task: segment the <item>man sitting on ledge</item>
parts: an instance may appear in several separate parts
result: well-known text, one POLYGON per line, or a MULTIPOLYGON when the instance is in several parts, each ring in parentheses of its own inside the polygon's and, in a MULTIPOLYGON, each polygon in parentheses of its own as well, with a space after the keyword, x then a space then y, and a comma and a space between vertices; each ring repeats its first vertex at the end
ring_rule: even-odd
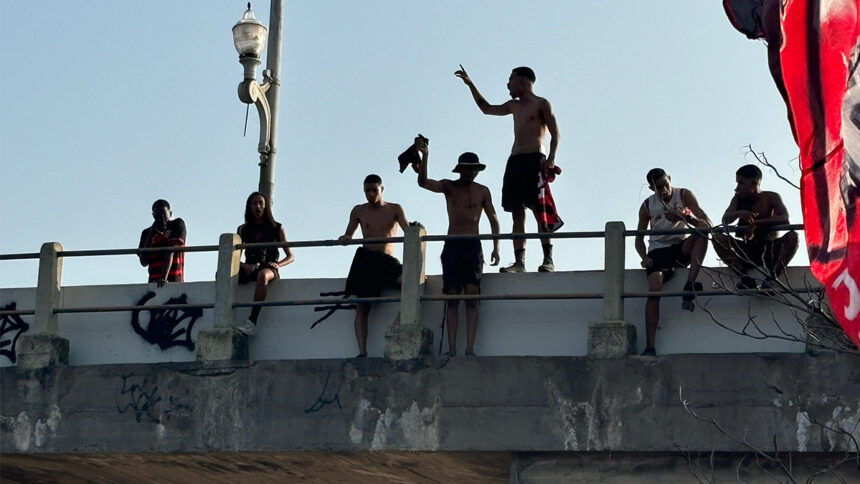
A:
MULTIPOLYGON (((643 235, 635 236, 635 247, 642 260, 641 264, 646 270, 649 288, 651 292, 661 291, 663 283, 668 281, 674 274, 674 268, 690 266, 688 278, 683 290, 692 292, 683 297, 682 308, 693 312, 694 307, 692 291, 701 290, 701 284, 695 282, 708 247, 708 240, 705 235, 695 234, 689 237, 685 234, 650 235, 647 253, 643 235)), ((645 230, 650 226, 651 230, 667 230, 682 229, 688 226, 705 229, 709 228, 711 223, 704 211, 699 207, 696 197, 689 189, 671 187, 671 178, 663 169, 655 168, 648 172, 646 178, 650 189, 655 193, 644 201, 640 208, 637 230, 645 230)), ((655 338, 659 320, 659 297, 648 297, 645 312, 647 345, 643 356, 655 356, 655 338)))
POLYGON ((714 248, 721 260, 742 277, 737 284, 738 289, 755 289, 759 282, 747 273, 754 268, 764 277, 760 287, 769 288, 775 285, 775 279, 781 275, 796 252, 798 245, 798 234, 790 230, 779 238, 777 232, 769 229, 775 226, 789 224, 788 212, 779 194, 769 191, 762 191, 760 187, 762 172, 757 166, 751 164, 743 166, 736 171, 736 186, 734 195, 722 218, 722 223, 727 225, 737 220, 739 227, 745 227, 740 238, 730 236, 726 234, 715 234, 713 241, 714 248))

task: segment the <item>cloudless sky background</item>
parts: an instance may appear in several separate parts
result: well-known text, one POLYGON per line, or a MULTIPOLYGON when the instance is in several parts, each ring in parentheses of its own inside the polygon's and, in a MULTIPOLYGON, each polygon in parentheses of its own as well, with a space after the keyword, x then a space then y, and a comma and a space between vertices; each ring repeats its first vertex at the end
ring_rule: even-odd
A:
MULTIPOLYGON (((507 100, 506 81, 513 66, 528 65, 537 72, 536 93, 552 101, 562 136, 556 161, 565 171, 551 186, 567 231, 602 230, 606 221, 618 220, 635 229, 640 202, 649 194, 644 175, 652 167, 664 167, 676 186, 691 188, 712 220, 719 220, 733 193, 735 169, 751 160, 744 147, 750 143, 795 182, 799 178, 785 107, 768 74, 765 45, 748 40, 731 27, 718 0, 655 0, 650 2, 377 0, 372 1, 285 1, 274 210, 290 240, 333 239, 343 233, 351 207, 363 202, 362 179, 371 172, 383 176, 386 200, 402 203, 408 219, 421 221, 432 235, 447 231, 444 196, 418 189, 413 171, 398 174, 396 157, 419 132, 430 138, 430 177, 455 177, 451 170, 462 151, 475 151, 489 167, 476 180, 490 187, 504 232, 511 232, 511 217, 500 208, 502 175, 512 141, 512 118, 483 116, 454 72, 461 62, 485 97, 494 105, 507 100)), ((232 43, 231 28, 244 12, 245 1, 0 1, 0 253, 37 252, 44 241, 59 241, 66 250, 136 247, 141 230, 152 222, 150 207, 155 198, 166 198, 188 227, 188 245, 217 244, 220 233, 231 232, 242 222, 245 199, 258 183, 257 116, 252 106, 246 138, 242 136, 245 108, 235 93, 243 72, 232 43)), ((144 282, 147 275, 134 256, 67 258, 63 271, 64 285, 144 282)), ((289 278, 345 277, 354 248, 296 249, 296 262, 281 274, 289 278)), ((602 269, 602 240, 557 241, 555 255, 557 270, 602 269)), ((0 287, 34 286, 37 278, 36 261, 4 261, 0 263, 0 287)), ((216 253, 190 253, 186 260, 186 281, 212 280, 216 269, 216 253)), ((764 188, 781 192, 794 223, 802 223, 798 192, 765 170, 764 188)), ((428 243, 427 273, 440 274, 441 243, 428 243)), ((541 263, 538 242, 528 242, 528 270, 541 263)), ((257 17, 268 25, 269 4, 252 2, 257 17)), ((627 268, 640 267, 630 237, 627 250, 627 268)), ((502 241, 502 265, 514 260, 510 241, 502 241)), ((793 263, 807 264, 804 246, 793 263)), ((533 219, 528 219, 527 231, 536 231, 533 219)), ((711 251, 705 263, 718 264, 711 251)))

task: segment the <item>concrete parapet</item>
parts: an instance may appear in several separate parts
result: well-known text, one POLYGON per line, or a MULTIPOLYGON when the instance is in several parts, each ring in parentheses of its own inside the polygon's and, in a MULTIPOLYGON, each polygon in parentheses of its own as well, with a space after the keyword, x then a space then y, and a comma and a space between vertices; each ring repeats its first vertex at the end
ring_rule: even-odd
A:
POLYGON ((68 365, 69 357, 69 340, 51 334, 38 333, 34 334, 23 334, 18 341, 17 358, 17 366, 21 369, 38 369, 45 368, 56 365, 63 366, 68 365))
POLYGON ((248 336, 242 333, 236 331, 231 328, 216 328, 209 330, 203 330, 199 332, 197 346, 197 357, 198 361, 221 361, 225 360, 240 361, 247 361, 249 357, 249 351, 248 336))
POLYGON ((392 360, 405 360, 417 358, 430 354, 433 341, 433 335, 430 330, 418 324, 398 324, 390 327, 385 336, 385 343, 384 358, 392 360))
POLYGON ((625 321, 601 321, 589 323, 588 342, 588 356, 595 358, 611 358, 622 357, 636 353, 636 327, 625 321))

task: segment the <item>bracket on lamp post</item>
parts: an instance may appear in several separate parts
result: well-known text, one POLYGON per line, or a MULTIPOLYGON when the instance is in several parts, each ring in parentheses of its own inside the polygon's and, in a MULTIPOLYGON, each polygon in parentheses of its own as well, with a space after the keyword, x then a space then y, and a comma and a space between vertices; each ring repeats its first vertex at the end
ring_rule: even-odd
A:
POLYGON ((238 85, 238 96, 241 102, 248 104, 254 104, 258 111, 260 130, 258 148, 260 155, 260 166, 267 165, 271 149, 270 143, 271 111, 266 94, 274 80, 269 69, 263 71, 264 82, 260 85, 253 77, 247 78, 249 72, 253 73, 260 60, 249 56, 240 59, 246 70, 246 79, 238 85))

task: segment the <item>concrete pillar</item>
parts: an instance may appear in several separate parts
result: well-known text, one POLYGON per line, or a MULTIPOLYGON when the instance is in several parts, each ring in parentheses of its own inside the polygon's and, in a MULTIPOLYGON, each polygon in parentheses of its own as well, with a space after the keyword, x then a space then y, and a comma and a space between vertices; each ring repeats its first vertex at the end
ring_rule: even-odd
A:
POLYGON ((604 314, 604 320, 613 321, 624 321, 624 302, 622 296, 624 289, 625 240, 624 235, 625 227, 623 222, 606 222, 605 227, 604 280, 604 296, 603 300, 604 314))
POLYGON ((60 306, 62 261, 57 255, 63 249, 60 243, 50 242, 42 245, 40 252, 38 284, 36 292, 34 322, 30 329, 19 338, 17 367, 30 369, 43 368, 54 365, 68 365, 69 341, 57 336, 58 322, 58 315, 54 313, 54 309, 60 306))
POLYGON ((607 222, 605 226, 604 285, 603 305, 604 309, 604 321, 589 323, 588 355, 593 357, 602 358, 618 357, 636 353, 636 332, 635 327, 624 320, 624 301, 622 296, 624 292, 625 263, 625 239, 624 235, 625 227, 623 222, 607 222))
POLYGON ((403 254, 403 268, 401 290, 400 324, 390 327, 386 335, 385 358, 395 360, 412 359, 430 353, 432 342, 432 332, 422 325, 421 308, 421 297, 423 293, 425 276, 424 267, 425 244, 420 238, 426 234, 424 227, 418 222, 412 222, 405 232, 403 254))
POLYGON ((214 328, 231 328, 235 325, 234 310, 235 295, 238 284, 238 276, 240 264, 240 251, 235 249, 235 245, 241 243, 241 239, 238 234, 231 234, 225 233, 220 236, 219 241, 218 259, 215 284, 214 328))
POLYGON ((198 333, 197 356, 198 361, 247 360, 249 352, 248 345, 248 336, 234 330, 235 324, 234 309, 235 295, 238 284, 240 253, 234 246, 242 242, 238 234, 222 234, 220 237, 215 285, 214 328, 210 330, 203 330, 198 333))

